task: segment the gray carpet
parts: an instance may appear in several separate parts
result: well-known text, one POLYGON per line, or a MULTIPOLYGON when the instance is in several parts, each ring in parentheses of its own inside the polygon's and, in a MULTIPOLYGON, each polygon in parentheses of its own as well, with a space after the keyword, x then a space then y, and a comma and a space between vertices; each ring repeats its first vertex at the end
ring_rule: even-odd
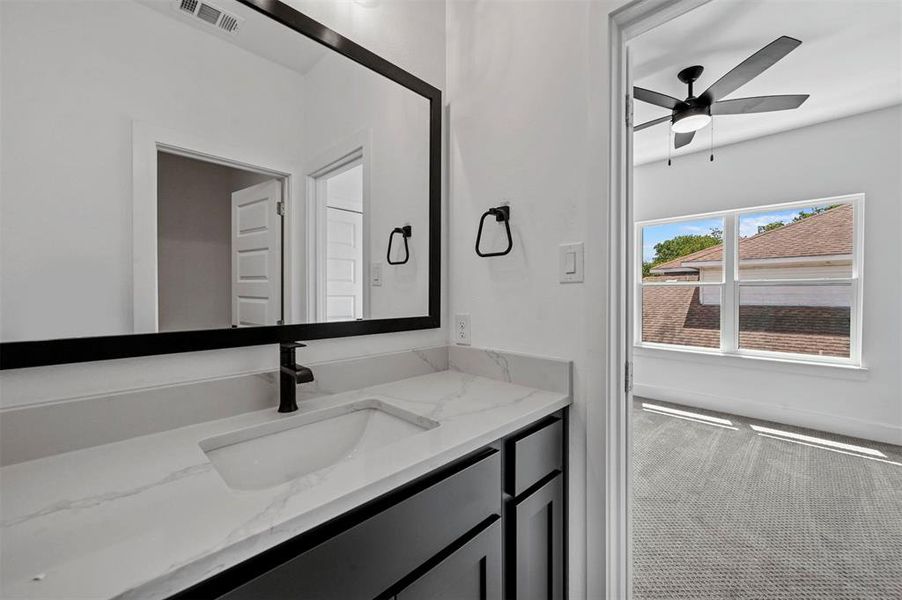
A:
POLYGON ((647 400, 637 399, 634 409, 633 542, 634 590, 636 600, 669 599, 902 600, 902 466, 759 436, 749 426, 755 424, 863 446, 884 452, 887 460, 902 463, 902 448, 647 400), (642 411, 642 401, 729 419, 737 431, 642 411))

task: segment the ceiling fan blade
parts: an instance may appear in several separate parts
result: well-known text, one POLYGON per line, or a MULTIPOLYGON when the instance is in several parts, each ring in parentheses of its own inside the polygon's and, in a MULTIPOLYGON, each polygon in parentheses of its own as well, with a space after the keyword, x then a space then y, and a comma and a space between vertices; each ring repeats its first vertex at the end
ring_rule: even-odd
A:
POLYGON ((787 36, 781 36, 752 55, 723 76, 706 90, 700 98, 712 103, 726 96, 753 79, 780 60, 802 43, 801 41, 787 36))
POLYGON ((650 121, 634 126, 633 131, 639 131, 658 124, 666 122, 671 120, 671 116, 666 116, 650 121))
POLYGON ((740 98, 715 102, 711 107, 711 115, 723 115, 746 114, 788 110, 797 108, 806 101, 809 95, 773 95, 767 96, 740 98))
POLYGON ((674 148, 678 149, 690 143, 694 137, 695 133, 693 130, 693 132, 683 133, 676 133, 674 137, 674 148))
POLYGON ((634 98, 641 101, 673 110, 679 102, 683 101, 665 94, 639 87, 634 87, 633 94, 634 98))

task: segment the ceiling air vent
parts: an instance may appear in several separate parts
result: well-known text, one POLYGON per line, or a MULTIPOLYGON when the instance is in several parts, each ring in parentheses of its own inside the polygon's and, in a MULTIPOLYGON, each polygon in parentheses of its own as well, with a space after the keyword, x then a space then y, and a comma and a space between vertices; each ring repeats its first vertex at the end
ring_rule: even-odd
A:
POLYGON ((181 0, 179 4, 179 8, 183 11, 193 14, 196 10, 199 3, 198 0, 181 0))
POLYGON ((198 18, 212 25, 216 25, 222 13, 220 10, 207 4, 201 3, 199 9, 196 14, 198 18))
POLYGON ((236 32, 238 28, 238 20, 234 16, 227 14, 223 13, 218 25, 222 29, 230 33, 236 32))
POLYGON ((223 31, 234 35, 238 33, 240 23, 241 19, 210 4, 197 0, 176 0, 175 5, 182 13, 190 15, 202 21, 223 31))

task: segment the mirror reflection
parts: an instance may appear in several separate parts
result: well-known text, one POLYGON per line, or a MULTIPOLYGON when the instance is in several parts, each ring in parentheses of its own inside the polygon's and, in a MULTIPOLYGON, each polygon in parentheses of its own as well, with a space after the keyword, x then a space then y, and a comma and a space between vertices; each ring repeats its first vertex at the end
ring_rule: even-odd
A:
POLYGON ((428 314, 429 100, 233 0, 46 0, 3 0, 0 4, 0 103, 2 107, 0 203, 0 341, 423 316, 428 314))

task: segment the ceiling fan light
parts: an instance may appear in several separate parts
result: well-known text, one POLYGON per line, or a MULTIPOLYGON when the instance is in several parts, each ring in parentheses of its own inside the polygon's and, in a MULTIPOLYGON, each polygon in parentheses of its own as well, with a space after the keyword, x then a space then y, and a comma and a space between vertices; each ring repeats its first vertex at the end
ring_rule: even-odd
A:
POLYGON ((711 117, 706 107, 700 107, 695 109, 691 109, 683 112, 676 117, 672 123, 672 130, 676 133, 689 133, 699 130, 708 125, 711 121, 711 117))

